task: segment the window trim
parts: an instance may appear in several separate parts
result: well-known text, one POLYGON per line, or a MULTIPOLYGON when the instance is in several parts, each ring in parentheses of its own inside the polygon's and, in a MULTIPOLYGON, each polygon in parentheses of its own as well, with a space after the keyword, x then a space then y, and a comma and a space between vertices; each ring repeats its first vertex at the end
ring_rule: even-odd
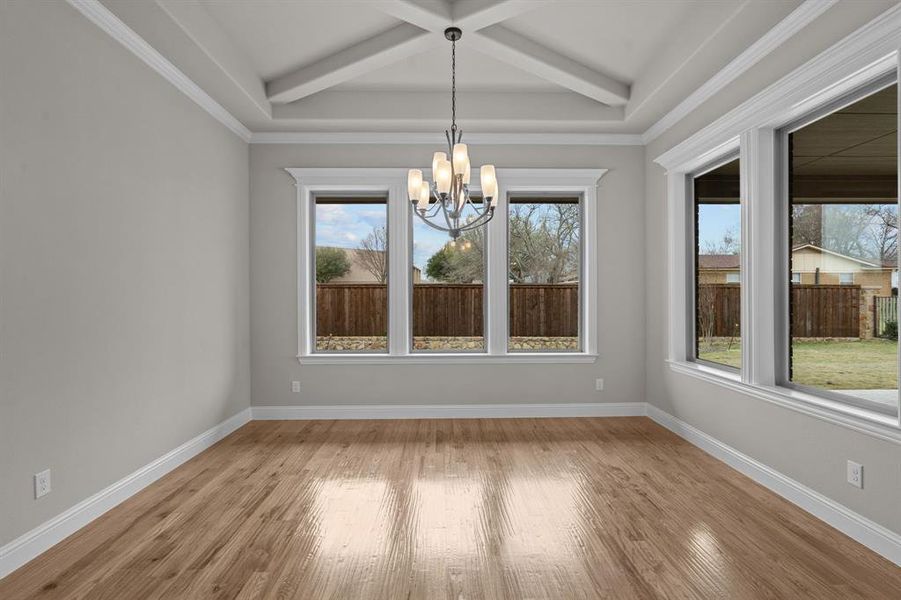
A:
POLYGON ((487 226, 486 325, 487 347, 485 353, 412 352, 412 215, 406 193, 407 169, 389 168, 285 168, 295 181, 297 210, 297 309, 298 361, 302 364, 420 364, 594 363, 597 358, 597 323, 598 307, 597 266, 598 184, 608 169, 497 169, 500 183, 495 217, 487 226), (389 273, 403 273, 401 277, 388 275, 388 353, 316 353, 313 349, 313 303, 313 254, 308 243, 312 240, 311 204, 316 193, 388 193, 389 273), (582 283, 584 296, 581 303, 582 348, 580 352, 507 353, 508 306, 506 213, 508 196, 512 193, 559 194, 580 194, 583 200, 582 283))
POLYGON ((901 35, 901 11, 890 10, 655 159, 666 171, 668 258, 667 365, 673 371, 878 437, 901 443, 901 393, 898 412, 890 416, 818 393, 782 386, 775 366, 785 363, 784 325, 778 317, 779 306, 787 300, 791 274, 776 253, 788 245, 786 219, 777 220, 780 200, 787 196, 779 153, 785 152, 777 142, 778 130, 888 76, 901 74, 899 39, 901 35), (745 333, 741 376, 686 360, 687 331, 686 290, 690 248, 684 241, 688 223, 686 175, 739 146, 742 160, 742 246, 742 326, 745 333))

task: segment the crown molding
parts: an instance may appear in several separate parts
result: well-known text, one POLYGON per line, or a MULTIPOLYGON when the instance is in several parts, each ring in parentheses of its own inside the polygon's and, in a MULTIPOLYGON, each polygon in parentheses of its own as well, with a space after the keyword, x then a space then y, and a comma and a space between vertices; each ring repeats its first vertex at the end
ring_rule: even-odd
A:
MULTIPOLYGON (((436 133, 398 132, 254 132, 249 139, 251 144, 394 144, 433 145, 446 143, 445 136, 436 133)), ((581 133, 470 133, 465 135, 468 143, 487 145, 517 145, 521 144, 540 145, 612 146, 640 146, 644 144, 639 134, 581 133)))
POLYGON ((741 132, 754 127, 778 128, 878 77, 897 69, 899 48, 898 41, 901 37, 901 3, 891 8, 815 57, 788 74, 671 149, 653 160, 669 171, 674 169, 681 170, 701 156, 739 136, 741 132))
POLYGON ((251 131, 201 88, 183 72, 156 50, 145 40, 97 0, 67 0, 67 2, 93 23, 125 47, 213 117, 246 142, 250 141, 251 131))
POLYGON ((650 143, 723 89, 797 33, 836 4, 840 0, 806 0, 801 5, 703 84, 645 131, 641 137, 644 144, 650 143))

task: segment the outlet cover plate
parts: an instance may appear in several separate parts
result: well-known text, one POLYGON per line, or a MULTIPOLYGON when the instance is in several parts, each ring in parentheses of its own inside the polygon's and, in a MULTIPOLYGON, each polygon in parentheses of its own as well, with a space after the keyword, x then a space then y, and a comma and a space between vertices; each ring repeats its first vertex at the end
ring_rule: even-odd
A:
POLYGON ((863 465, 849 460, 847 463, 847 479, 848 483, 858 488, 863 488, 863 465))
POLYGON ((36 500, 37 499, 51 492, 51 481, 50 470, 48 469, 34 475, 34 491, 36 500))

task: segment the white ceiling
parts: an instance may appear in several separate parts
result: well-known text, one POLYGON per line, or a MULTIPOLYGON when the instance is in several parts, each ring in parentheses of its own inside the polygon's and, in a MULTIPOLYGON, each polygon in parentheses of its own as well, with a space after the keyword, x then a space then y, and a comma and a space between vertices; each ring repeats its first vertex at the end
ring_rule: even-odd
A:
POLYGON ((450 43, 443 39, 442 29, 456 23, 465 31, 457 50, 458 117, 470 132, 643 133, 801 5, 803 0, 760 1, 746 0, 147 0, 101 0, 103 4, 252 131, 424 132, 446 127, 449 116, 450 43))

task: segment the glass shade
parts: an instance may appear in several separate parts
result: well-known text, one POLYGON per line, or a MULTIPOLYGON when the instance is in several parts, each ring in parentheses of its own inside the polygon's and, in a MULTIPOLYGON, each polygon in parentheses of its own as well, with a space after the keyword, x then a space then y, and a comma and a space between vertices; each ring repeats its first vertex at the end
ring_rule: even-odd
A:
POLYGON ((451 163, 446 159, 438 162, 435 177, 436 184, 439 194, 446 194, 450 192, 452 174, 451 163))
POLYGON ((415 201, 419 198, 420 190, 423 182, 422 171, 418 169, 412 169, 408 171, 408 196, 411 201, 415 201))
POLYGON ((480 170, 481 188, 483 196, 492 199, 492 206, 496 205, 497 199, 497 182, 495 168, 493 165, 483 165, 480 170))
POLYGON ((439 162, 447 160, 447 155, 443 152, 435 152, 433 156, 432 165, 432 177, 437 180, 437 171, 439 162))
POLYGON ((421 184, 418 196, 418 201, 417 208, 424 210, 428 208, 430 197, 430 192, 429 183, 426 181, 422 181, 421 184))
POLYGON ((453 146, 453 171, 457 174, 463 174, 464 170, 469 163, 467 144, 459 143, 453 146))

